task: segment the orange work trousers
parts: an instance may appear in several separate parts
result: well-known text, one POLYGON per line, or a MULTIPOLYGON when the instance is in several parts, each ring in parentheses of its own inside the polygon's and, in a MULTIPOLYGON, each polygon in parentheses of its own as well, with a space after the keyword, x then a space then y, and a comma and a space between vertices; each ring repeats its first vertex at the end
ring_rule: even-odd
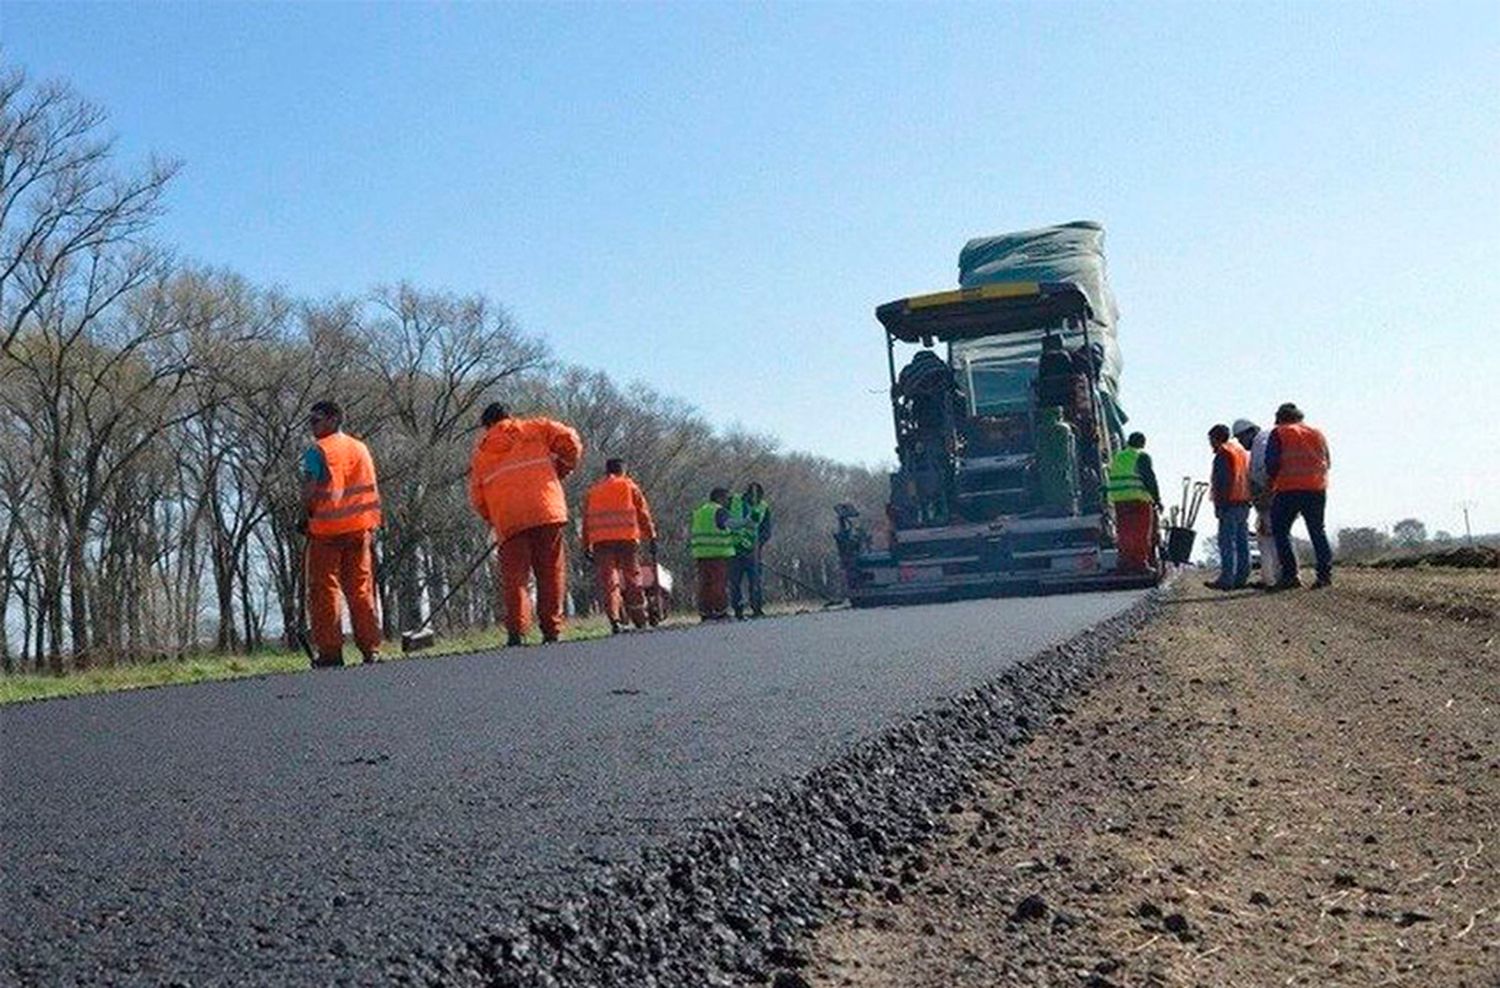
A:
POLYGON ((1115 507, 1119 546, 1119 568, 1126 572, 1146 572, 1150 566, 1151 547, 1156 537, 1156 514, 1154 505, 1148 501, 1118 502, 1115 507))
POLYGON ((308 612, 311 635, 319 664, 342 664, 343 640, 341 594, 348 602, 355 641, 362 654, 368 658, 378 653, 381 642, 381 625, 377 614, 371 549, 372 533, 367 531, 333 536, 310 536, 307 545, 308 612))
POLYGON ((695 560, 697 576, 697 594, 699 615, 705 619, 719 619, 727 617, 729 604, 728 593, 729 558, 701 558, 695 560))
POLYGON ((530 627, 530 603, 527 591, 529 579, 534 573, 537 586, 537 618, 545 638, 557 638, 563 630, 563 602, 566 584, 563 522, 531 527, 512 534, 502 542, 500 553, 502 596, 507 631, 513 635, 524 636, 530 627))
POLYGON ((646 607, 637 557, 637 545, 635 541, 614 540, 595 543, 592 548, 598 597, 610 622, 622 622, 622 611, 636 628, 645 628, 647 621, 646 607))

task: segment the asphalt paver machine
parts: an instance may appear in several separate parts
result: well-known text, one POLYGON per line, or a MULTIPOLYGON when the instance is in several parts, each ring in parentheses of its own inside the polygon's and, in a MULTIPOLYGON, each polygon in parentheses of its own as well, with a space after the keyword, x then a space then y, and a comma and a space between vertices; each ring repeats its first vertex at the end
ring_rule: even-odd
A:
POLYGON ((837 540, 851 604, 860 606, 984 596, 1151 586, 1160 581, 1160 563, 1146 573, 1120 571, 1113 517, 1104 493, 1109 461, 1123 440, 1122 416, 1105 407, 1112 397, 1100 381, 1105 354, 1087 292, 1076 282, 996 282, 889 302, 875 309, 886 336, 898 468, 891 476, 885 518, 862 519, 851 505, 839 505, 837 540), (898 369, 897 352, 920 348, 898 369))

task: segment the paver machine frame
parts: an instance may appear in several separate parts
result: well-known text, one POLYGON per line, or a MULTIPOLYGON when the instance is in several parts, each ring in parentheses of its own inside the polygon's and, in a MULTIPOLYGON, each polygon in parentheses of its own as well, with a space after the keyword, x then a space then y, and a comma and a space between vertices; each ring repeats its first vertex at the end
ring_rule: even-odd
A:
POLYGON ((1158 584, 1163 570, 1158 559, 1145 574, 1120 571, 1113 518, 1104 493, 1108 464, 1120 442, 1118 430, 1107 427, 1098 384, 1098 366, 1086 356, 1096 352, 1090 328, 1092 313, 1084 292, 1075 283, 1008 282, 900 299, 878 306, 875 313, 885 332, 899 468, 891 477, 891 496, 882 525, 870 532, 851 505, 839 505, 837 540, 850 603, 861 606, 985 596, 1143 587, 1158 584), (1036 503, 1037 451, 1033 439, 1042 383, 1034 350, 1026 346, 1048 339, 1071 342, 1087 367, 1063 380, 1070 390, 1062 408, 1076 437, 1076 503, 1063 510, 1036 503), (1023 382, 1030 405, 1003 416, 985 415, 976 400, 975 369, 985 373, 1005 372, 1023 382), (955 355, 954 344, 985 340, 1021 345, 1024 356, 975 362, 955 355), (928 348, 898 373, 897 343, 928 348), (932 348, 946 345, 947 359, 938 358, 932 348))

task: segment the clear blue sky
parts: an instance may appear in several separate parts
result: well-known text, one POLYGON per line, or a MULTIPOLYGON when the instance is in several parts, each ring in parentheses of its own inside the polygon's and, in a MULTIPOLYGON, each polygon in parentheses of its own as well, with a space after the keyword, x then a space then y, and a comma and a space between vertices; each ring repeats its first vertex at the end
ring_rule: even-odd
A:
POLYGON ((958 249, 968 237, 1085 217, 1107 224, 1112 281, 1121 304, 1125 405, 1168 478, 1207 473, 1206 427, 1296 399, 1329 434, 1336 460, 1330 524, 1386 524, 1413 513, 1433 527, 1460 531, 1456 502, 1476 499, 1475 527, 1500 530, 1500 282, 1500 4, 1181 4, 186 5, 33 5, 4 1, 0 14, 3 55, 43 77, 64 76, 105 106, 130 158, 155 150, 186 161, 161 232, 185 254, 303 294, 352 292, 395 279, 493 295, 562 356, 687 397, 718 423, 739 422, 802 449, 868 463, 892 458, 877 302, 954 285, 958 249))

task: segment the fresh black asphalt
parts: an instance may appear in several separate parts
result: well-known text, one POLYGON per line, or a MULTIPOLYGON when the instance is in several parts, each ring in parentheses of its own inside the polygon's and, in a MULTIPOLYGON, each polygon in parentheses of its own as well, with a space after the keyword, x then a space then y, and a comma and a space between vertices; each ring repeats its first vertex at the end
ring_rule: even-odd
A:
POLYGON ((13 706, 0 711, 0 983, 358 983, 380 980, 384 961, 468 937, 504 906, 564 895, 603 862, 629 859, 832 759, 860 739, 897 725, 936 702, 993 679, 1015 663, 1131 607, 1142 595, 1134 592, 965 602, 912 608, 842 611, 563 645, 13 706))

